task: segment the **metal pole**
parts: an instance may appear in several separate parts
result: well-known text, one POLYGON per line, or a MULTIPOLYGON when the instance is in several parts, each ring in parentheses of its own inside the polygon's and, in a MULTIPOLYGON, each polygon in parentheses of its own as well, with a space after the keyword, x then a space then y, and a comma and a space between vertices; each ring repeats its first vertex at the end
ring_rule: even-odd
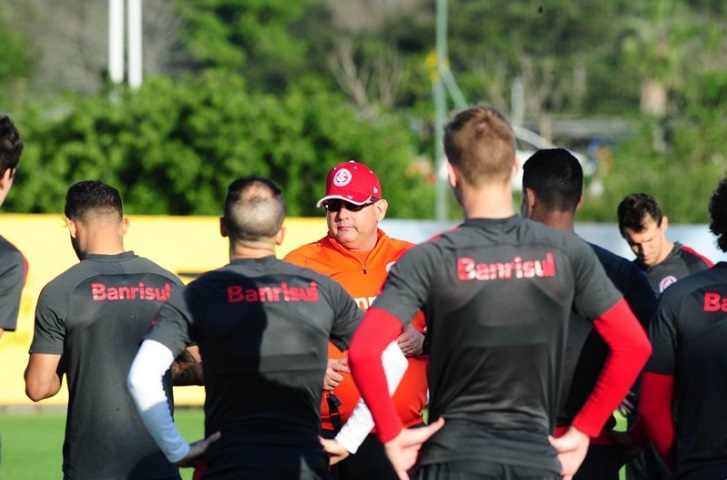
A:
POLYGON ((138 89, 142 84, 143 69, 142 52, 142 9, 141 0, 127 0, 128 22, 128 78, 129 86, 133 89, 138 89))
POLYGON ((525 109, 525 101, 524 103, 525 94, 524 79, 520 76, 514 78, 511 87, 511 122, 516 125, 520 126, 524 125, 525 109))
POLYGON ((435 108, 435 155, 436 187, 436 220, 441 221, 446 220, 448 215, 448 182, 446 174, 446 159, 443 145, 444 129, 447 114, 446 91, 442 75, 448 55, 447 50, 447 0, 437 0, 436 48, 437 73, 433 83, 433 93, 435 108))
POLYGON ((109 0, 109 18, 108 55, 108 74, 111 81, 116 84, 122 83, 124 79, 124 0, 109 0))

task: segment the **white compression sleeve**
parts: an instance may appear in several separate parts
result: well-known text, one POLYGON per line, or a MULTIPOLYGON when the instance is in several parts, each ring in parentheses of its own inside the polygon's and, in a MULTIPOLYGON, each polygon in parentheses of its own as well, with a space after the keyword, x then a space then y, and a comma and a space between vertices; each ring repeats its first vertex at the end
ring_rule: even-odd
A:
MULTIPOLYGON (((335 438, 347 450, 354 455, 360 446, 375 425, 371 414, 363 399, 360 399, 350 417, 335 438)), ((389 395, 393 394, 401 381, 408 367, 408 362, 395 340, 386 348, 382 354, 382 360, 387 380, 389 395)))
POLYGON ((144 340, 132 364, 127 381, 128 388, 143 422, 149 431, 152 437, 170 462, 174 463, 184 458, 189 451, 190 447, 177 429, 168 405, 168 399, 162 383, 162 378, 174 360, 173 352, 161 343, 151 340, 144 340))

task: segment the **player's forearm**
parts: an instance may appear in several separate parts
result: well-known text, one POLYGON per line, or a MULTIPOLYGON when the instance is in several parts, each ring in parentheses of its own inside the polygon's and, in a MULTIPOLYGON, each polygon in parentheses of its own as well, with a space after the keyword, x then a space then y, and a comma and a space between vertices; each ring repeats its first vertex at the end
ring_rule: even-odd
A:
POLYGON ((610 352, 593 392, 572 423, 581 431, 592 437, 598 436, 607 419, 625 397, 651 354, 651 346, 643 329, 623 299, 594 322, 594 327, 609 346, 610 352))
POLYGON ((59 392, 62 384, 61 379, 55 374, 54 374, 44 379, 41 379, 32 375, 30 376, 26 375, 25 384, 25 390, 26 394, 34 403, 54 396, 59 392))
POLYGON ((175 463, 183 459, 191 449, 175 426, 167 397, 162 384, 162 378, 174 360, 172 352, 162 344, 151 340, 144 340, 131 367, 127 382, 130 394, 142 419, 150 434, 170 462, 175 463))
POLYGON ((674 454, 674 427, 672 415, 672 405, 674 380, 673 376, 646 372, 643 374, 639 404, 639 418, 650 440, 659 454, 669 466, 673 468, 674 454))
POLYGON ((25 387, 25 393, 32 401, 37 402, 55 395, 59 392, 62 384, 62 378, 61 355, 40 353, 31 353, 28 364, 24 373, 25 387))
POLYGON ((349 361, 353 377, 361 393, 362 397, 371 411, 376 425, 379 438, 383 443, 397 436, 403 427, 403 423, 399 417, 393 402, 388 393, 387 381, 381 358, 385 348, 401 334, 402 324, 388 312, 374 307, 368 310, 359 328, 354 336, 349 349, 349 361))
MULTIPOLYGON (((360 399, 351 415, 335 438, 340 443, 351 453, 355 454, 360 446, 363 442, 374 426, 374 421, 370 411, 364 401, 360 399)), ((402 351, 399 347, 396 342, 392 342, 385 350, 382 356, 382 360, 387 380, 389 395, 393 395, 405 373, 408 366, 408 362, 402 351)))

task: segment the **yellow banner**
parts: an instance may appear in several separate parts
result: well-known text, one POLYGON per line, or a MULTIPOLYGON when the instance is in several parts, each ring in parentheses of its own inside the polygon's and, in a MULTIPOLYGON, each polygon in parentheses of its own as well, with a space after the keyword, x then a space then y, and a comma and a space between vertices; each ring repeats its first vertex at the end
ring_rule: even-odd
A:
MULTIPOLYGON (((0 405, 23 405, 32 403, 24 394, 23 372, 27 364, 29 347, 32 340, 35 305, 42 288, 51 280, 77 262, 62 215, 34 215, 0 214, 0 234, 22 251, 29 263, 29 271, 22 297, 20 313, 16 332, 5 332, 0 341, 0 363, 3 367, 0 395, 0 405)), ((131 216, 129 230, 125 238, 125 248, 150 259, 179 276, 186 283, 200 273, 228 264, 228 240, 221 237, 218 217, 131 216)), ((321 238, 326 232, 325 217, 312 219, 292 218, 285 221, 286 233, 285 241, 278 251, 278 256, 282 258, 287 252, 301 245, 321 238)), ((175 404, 184 405, 201 405, 204 400, 203 387, 175 387, 175 404)), ((44 400, 41 404, 67 404, 67 391, 64 386, 61 392, 51 399, 44 400)))

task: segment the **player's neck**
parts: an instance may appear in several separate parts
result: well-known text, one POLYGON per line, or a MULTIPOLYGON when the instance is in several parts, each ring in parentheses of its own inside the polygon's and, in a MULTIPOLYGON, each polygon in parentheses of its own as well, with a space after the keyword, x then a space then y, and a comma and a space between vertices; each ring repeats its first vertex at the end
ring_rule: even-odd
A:
POLYGON ((123 237, 119 236, 117 230, 108 230, 104 229, 90 233, 90 237, 88 240, 85 254, 106 255, 116 255, 124 253, 123 237))
POLYGON ((567 231, 574 231, 574 217, 572 213, 568 212, 547 212, 541 219, 534 216, 532 218, 552 228, 567 231))
POLYGON ((274 241, 272 242, 264 240, 254 241, 241 241, 239 240, 235 242, 230 241, 229 260, 244 259, 251 259, 262 258, 270 256, 275 256, 276 252, 276 245, 274 241))
POLYGON ((509 184, 505 185, 500 185, 486 186, 475 189, 466 188, 462 190, 461 195, 463 212, 466 219, 475 218, 490 218, 494 219, 507 218, 516 214, 512 202, 512 194, 509 184))
POLYGON ((663 262, 671 253, 675 247, 675 243, 668 240, 664 239, 664 241, 659 257, 656 262, 656 264, 663 262))

